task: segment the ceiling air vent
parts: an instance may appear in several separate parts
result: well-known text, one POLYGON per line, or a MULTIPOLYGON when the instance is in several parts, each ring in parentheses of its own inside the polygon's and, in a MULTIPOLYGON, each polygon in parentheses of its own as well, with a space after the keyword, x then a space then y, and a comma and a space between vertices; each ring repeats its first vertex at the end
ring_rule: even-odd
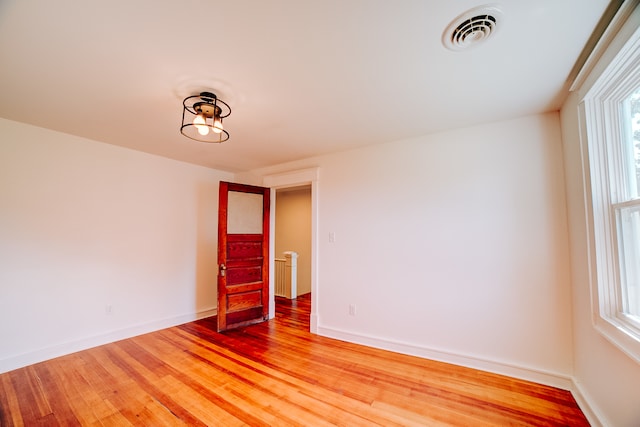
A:
POLYGON ((495 35, 502 18, 502 12, 498 6, 492 5, 488 6, 483 6, 472 9, 454 19, 444 32, 442 38, 444 46, 450 50, 459 51, 474 47, 486 40, 491 36, 495 35))

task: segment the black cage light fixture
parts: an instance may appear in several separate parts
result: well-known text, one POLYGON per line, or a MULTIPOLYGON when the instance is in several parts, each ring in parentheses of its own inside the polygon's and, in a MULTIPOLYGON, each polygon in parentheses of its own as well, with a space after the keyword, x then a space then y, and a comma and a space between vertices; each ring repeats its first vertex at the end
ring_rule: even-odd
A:
POLYGON ((198 95, 189 96, 183 100, 183 109, 182 122, 180 131, 184 136, 197 141, 211 143, 220 143, 228 140, 230 136, 223 126, 223 119, 229 116, 231 112, 229 105, 223 101, 217 98, 216 94, 209 92, 202 92, 198 95))

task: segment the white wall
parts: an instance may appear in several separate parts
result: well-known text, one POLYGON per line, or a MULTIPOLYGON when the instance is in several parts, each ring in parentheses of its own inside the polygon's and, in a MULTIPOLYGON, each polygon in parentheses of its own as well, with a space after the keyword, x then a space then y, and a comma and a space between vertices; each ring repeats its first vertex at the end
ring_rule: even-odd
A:
POLYGON ((233 175, 44 129, 0 119, 0 372, 79 349, 194 319, 200 314, 210 314, 216 305, 217 200, 219 179, 232 180, 233 175))
POLYGON ((553 113, 464 129, 309 159, 253 172, 258 176, 315 166, 320 166, 318 199, 320 228, 319 232, 318 315, 320 333, 372 345, 511 374, 569 388, 571 371, 571 304, 567 232, 559 115, 553 113), (356 304, 356 316, 349 316, 349 304, 356 304), (329 243, 329 233, 335 233, 335 243, 329 243))

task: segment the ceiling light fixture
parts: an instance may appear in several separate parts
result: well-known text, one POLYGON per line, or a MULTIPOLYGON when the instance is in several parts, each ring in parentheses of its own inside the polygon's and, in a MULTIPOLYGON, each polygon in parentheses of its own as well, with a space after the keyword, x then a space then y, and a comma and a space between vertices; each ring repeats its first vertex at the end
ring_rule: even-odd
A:
POLYGON ((230 115, 231 110, 228 104, 218 98, 214 93, 208 92, 202 92, 198 95, 190 96, 184 99, 183 104, 182 124, 180 130, 183 135, 191 139, 202 142, 213 143, 220 143, 228 140, 230 136, 223 126, 223 119, 230 115))

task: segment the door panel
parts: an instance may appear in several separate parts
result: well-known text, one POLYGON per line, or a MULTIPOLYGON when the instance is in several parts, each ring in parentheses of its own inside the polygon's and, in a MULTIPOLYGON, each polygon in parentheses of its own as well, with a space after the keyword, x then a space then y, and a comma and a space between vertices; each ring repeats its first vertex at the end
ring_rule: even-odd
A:
POLYGON ((268 318, 269 284, 268 279, 269 275, 268 266, 270 189, 266 188, 225 182, 221 182, 219 196, 218 262, 219 266, 218 285, 218 332, 241 326, 260 322, 268 318))
POLYGON ((229 234, 261 234, 263 230, 263 194, 249 193, 233 190, 228 191, 228 203, 227 207, 228 213, 228 219, 227 230, 229 234))

